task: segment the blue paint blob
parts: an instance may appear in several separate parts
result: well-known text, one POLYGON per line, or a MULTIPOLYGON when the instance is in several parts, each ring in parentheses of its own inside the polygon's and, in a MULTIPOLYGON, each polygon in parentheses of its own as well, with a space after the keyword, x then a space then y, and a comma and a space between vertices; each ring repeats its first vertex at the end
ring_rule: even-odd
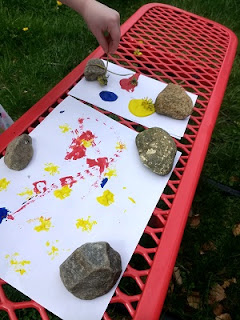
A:
POLYGON ((4 207, 5 208, 0 208, 0 225, 2 223, 3 219, 7 218, 9 210, 8 210, 4 207))
POLYGON ((101 183, 101 184, 102 189, 106 184, 108 180, 108 178, 104 178, 101 183))
POLYGON ((60 113, 64 113, 65 111, 66 110, 61 110, 60 113))
POLYGON ((99 94, 101 98, 103 101, 107 101, 112 102, 117 100, 118 98, 118 97, 115 93, 108 91, 101 91, 99 94))

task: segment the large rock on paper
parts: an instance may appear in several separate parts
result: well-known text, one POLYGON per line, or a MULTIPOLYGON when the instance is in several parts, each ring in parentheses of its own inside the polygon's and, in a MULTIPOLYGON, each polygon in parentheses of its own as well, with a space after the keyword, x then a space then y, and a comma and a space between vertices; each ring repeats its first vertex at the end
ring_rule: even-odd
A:
POLYGON ((106 71, 104 62, 100 59, 92 59, 88 61, 84 70, 84 75, 87 81, 94 81, 98 79, 100 77, 104 75, 105 75, 106 71))
POLYGON ((162 176, 167 175, 171 170, 173 166, 173 162, 177 151, 176 145, 174 141, 170 135, 164 130, 160 128, 154 127, 146 130, 140 133, 136 137, 136 143, 139 155, 142 162, 145 166, 155 173, 162 176))
POLYGON ((4 157, 4 161, 5 163, 10 169, 19 171, 24 169, 28 165, 31 160, 33 155, 32 138, 27 134, 22 134, 10 142, 8 146, 7 147, 6 152, 4 157))
POLYGON ((107 242, 96 242, 94 243, 86 243, 74 251, 60 266, 60 276, 63 283, 67 290, 80 299, 89 300, 96 298, 105 294, 114 286, 120 275, 122 270, 121 262, 121 258, 118 252, 113 249, 107 242))
POLYGON ((192 113, 193 105, 191 98, 190 98, 182 87, 176 84, 168 84, 162 92, 160 92, 156 99, 154 106, 155 106, 155 111, 159 114, 167 116, 176 119, 180 120, 184 119, 192 113))

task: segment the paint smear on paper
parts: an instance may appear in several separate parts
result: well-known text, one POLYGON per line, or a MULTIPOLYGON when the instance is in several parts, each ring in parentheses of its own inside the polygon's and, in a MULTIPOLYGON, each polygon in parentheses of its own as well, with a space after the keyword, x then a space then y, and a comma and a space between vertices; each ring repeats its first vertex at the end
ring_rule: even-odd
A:
POLYGON ((102 100, 104 101, 113 102, 117 100, 118 98, 118 97, 114 92, 108 91, 101 91, 99 94, 102 100))
POLYGON ((75 180, 73 176, 67 176, 59 179, 62 187, 67 185, 71 188, 75 182, 76 184, 77 182, 76 178, 75 180))
POLYGON ((107 168, 109 164, 108 159, 109 158, 103 157, 102 158, 92 159, 87 159, 86 161, 90 168, 91 167, 97 166, 99 167, 100 175, 105 169, 106 168, 107 168))
POLYGON ((108 182, 108 178, 104 178, 101 183, 101 187, 103 188, 106 184, 108 182))
POLYGON ((9 180, 8 182, 6 178, 2 178, 1 180, 0 178, 0 193, 2 191, 6 191, 8 186, 10 183, 10 182, 9 180))
POLYGON ((23 275, 27 273, 26 267, 28 264, 29 266, 31 262, 28 260, 18 260, 17 257, 19 257, 19 252, 18 254, 17 252, 12 255, 6 255, 5 257, 9 262, 9 263, 13 268, 15 272, 21 274, 19 275, 23 275))
POLYGON ((62 133, 66 133, 70 131, 71 129, 68 124, 63 124, 65 125, 59 125, 59 127, 62 133))
MULTIPOLYGON (((54 242, 51 245, 49 241, 48 242, 47 240, 46 245, 49 249, 47 252, 47 254, 51 257, 51 261, 52 260, 58 256, 59 254, 59 250, 54 243, 54 242)), ((57 243, 58 241, 57 239, 55 242, 57 243)))
POLYGON ((155 108, 152 99, 145 98, 143 99, 134 99, 130 100, 128 107, 130 112, 134 115, 138 117, 145 117, 150 115, 154 113, 155 112, 155 108))
POLYGON ((103 192, 103 195, 96 198, 98 202, 102 205, 107 206, 109 206, 114 203, 115 199, 114 201, 114 195, 111 191, 107 190, 103 192))
POLYGON ((96 225, 97 223, 97 221, 90 221, 91 216, 87 216, 89 217, 85 220, 83 218, 79 219, 76 220, 76 225, 77 229, 82 228, 82 231, 86 231, 88 232, 92 230, 93 225, 96 225))
POLYGON ((131 202, 135 204, 136 202, 132 197, 128 197, 128 198, 131 202))
POLYGON ((36 220, 38 220, 40 224, 34 227, 34 230, 38 232, 45 231, 49 231, 52 226, 51 218, 44 218, 42 215, 41 217, 36 220))
POLYGON ((54 191, 54 195, 55 197, 60 199, 62 200, 70 196, 70 195, 72 191, 71 187, 70 189, 68 185, 63 186, 61 189, 58 189, 54 191))
POLYGON ((53 175, 58 174, 60 173, 58 169, 59 169, 59 166, 56 165, 52 163, 46 163, 45 166, 44 170, 50 174, 50 175, 55 176, 53 175))
POLYGON ((8 217, 8 214, 10 211, 4 207, 3 207, 1 208, 0 209, 0 223, 1 225, 2 221, 8 217))
POLYGON ((69 148, 73 151, 68 151, 65 157, 65 160, 71 160, 69 159, 76 160, 82 158, 86 155, 86 148, 93 146, 95 146, 94 138, 96 138, 94 134, 91 131, 87 130, 87 131, 82 133, 81 135, 76 138, 72 139, 72 142, 69 148))
POLYGON ((137 73, 135 74, 129 78, 120 80, 120 85, 123 90, 127 90, 129 92, 133 92, 138 83, 138 79, 140 75, 140 73, 137 73))
POLYGON ((122 150, 126 149, 126 144, 125 144, 121 142, 117 142, 116 147, 114 147, 118 150, 122 150))
POLYGON ((23 197, 26 196, 27 201, 28 200, 32 197, 33 197, 34 194, 32 189, 26 188, 25 189, 23 192, 16 194, 23 197))
POLYGON ((108 179, 109 179, 114 176, 118 176, 117 175, 116 169, 110 169, 110 168, 105 172, 104 176, 108 177, 108 179))

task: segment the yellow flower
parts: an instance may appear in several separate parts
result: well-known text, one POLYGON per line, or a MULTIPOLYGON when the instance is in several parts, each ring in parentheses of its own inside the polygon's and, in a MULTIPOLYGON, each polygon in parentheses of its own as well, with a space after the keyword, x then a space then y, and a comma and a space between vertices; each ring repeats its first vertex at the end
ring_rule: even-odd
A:
POLYGON ((134 55, 137 56, 141 56, 142 54, 142 52, 138 49, 137 48, 134 52, 134 55))
POLYGON ((30 30, 29 29, 28 27, 25 27, 21 30, 26 31, 30 30))
POLYGON ((61 6, 62 4, 62 2, 58 1, 56 1, 58 6, 61 6))

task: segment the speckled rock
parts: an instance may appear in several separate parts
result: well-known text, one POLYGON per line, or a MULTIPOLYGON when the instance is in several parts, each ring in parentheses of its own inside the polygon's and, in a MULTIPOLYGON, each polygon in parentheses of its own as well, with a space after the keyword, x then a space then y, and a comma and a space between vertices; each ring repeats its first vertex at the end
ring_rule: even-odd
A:
POLYGON ((159 114, 160 114, 171 117, 172 118, 181 120, 184 119, 192 113, 193 105, 191 98, 189 97, 182 87, 176 84, 171 84, 167 85, 165 89, 161 92, 159 94, 156 99, 155 104, 155 111, 159 114))
POLYGON ((112 288, 118 279, 122 270, 120 254, 112 248, 107 242, 96 242, 94 243, 86 243, 74 251, 60 266, 60 276, 63 283, 67 290, 80 299, 89 300, 96 298, 105 294, 112 288))
POLYGON ((169 134, 161 128, 153 127, 139 133, 136 137, 136 143, 140 158, 143 164, 147 167, 153 172, 162 176, 167 174, 172 170, 173 163, 177 150, 175 142, 169 134))
POLYGON ((23 134, 11 141, 7 147, 6 152, 4 157, 4 161, 8 168, 19 171, 24 169, 28 165, 31 160, 33 155, 32 138, 27 134, 23 134))
POLYGON ((86 66, 84 70, 84 75, 86 79, 86 80, 91 81, 96 81, 99 76, 103 76, 105 74, 106 70, 105 71, 105 66, 104 62, 100 59, 92 59, 88 61, 86 66), (98 67, 101 66, 103 67, 98 67))

